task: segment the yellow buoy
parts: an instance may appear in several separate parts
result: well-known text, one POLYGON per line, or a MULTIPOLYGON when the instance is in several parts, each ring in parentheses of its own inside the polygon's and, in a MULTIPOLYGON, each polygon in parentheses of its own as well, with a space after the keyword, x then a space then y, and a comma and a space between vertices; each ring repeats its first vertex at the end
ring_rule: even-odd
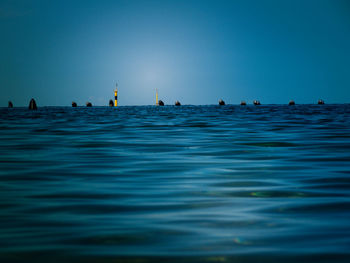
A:
POLYGON ((116 88, 114 92, 115 94, 115 101, 114 106, 117 107, 118 105, 118 99, 117 95, 118 91, 117 86, 118 86, 116 83, 116 88))
POLYGON ((158 90, 156 88, 156 105, 159 105, 158 96, 158 90))

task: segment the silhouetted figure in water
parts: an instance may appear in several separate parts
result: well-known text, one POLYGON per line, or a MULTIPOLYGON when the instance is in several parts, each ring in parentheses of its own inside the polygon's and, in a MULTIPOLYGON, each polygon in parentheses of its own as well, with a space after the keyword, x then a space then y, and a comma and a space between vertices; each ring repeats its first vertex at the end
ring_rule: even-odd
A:
POLYGON ((289 105, 295 105, 295 104, 294 100, 290 100, 289 103, 289 105))
POLYGON ((256 105, 261 105, 260 101, 256 100, 254 100, 253 104, 256 105))
POLYGON ((223 106, 224 104, 225 106, 225 103, 221 98, 219 101, 219 105, 223 106))
POLYGON ((324 103, 325 102, 321 99, 319 99, 318 102, 319 105, 323 105, 324 103))
POLYGON ((29 110, 37 110, 37 106, 35 100, 32 98, 30 101, 29 105, 28 109, 29 107, 29 110))
POLYGON ((87 102, 86 105, 88 107, 92 107, 92 103, 91 102, 87 102))
POLYGON ((245 101, 241 101, 240 105, 245 106, 246 104, 246 102, 245 101))
POLYGON ((72 107, 77 107, 77 103, 76 102, 72 102, 72 107))
POLYGON ((164 102, 161 100, 159 100, 158 103, 159 106, 164 106, 164 102))
POLYGON ((109 100, 109 107, 113 107, 114 105, 113 100, 109 100))
POLYGON ((178 101, 176 101, 175 104, 175 106, 181 106, 181 103, 178 101))
POLYGON ((8 108, 13 108, 13 104, 10 100, 8 103, 8 108))

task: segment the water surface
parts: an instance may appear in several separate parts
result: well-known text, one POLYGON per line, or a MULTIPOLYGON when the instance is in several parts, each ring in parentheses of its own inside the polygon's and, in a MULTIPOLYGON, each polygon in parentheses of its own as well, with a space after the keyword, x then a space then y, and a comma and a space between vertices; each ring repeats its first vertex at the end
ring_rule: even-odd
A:
POLYGON ((257 262, 349 262, 350 251, 350 105, 265 105, 259 106, 169 106, 163 107, 145 106, 112 108, 106 107, 79 108, 61 107, 43 107, 30 112, 26 108, 0 109, 0 256, 1 262, 66 262, 257 262))

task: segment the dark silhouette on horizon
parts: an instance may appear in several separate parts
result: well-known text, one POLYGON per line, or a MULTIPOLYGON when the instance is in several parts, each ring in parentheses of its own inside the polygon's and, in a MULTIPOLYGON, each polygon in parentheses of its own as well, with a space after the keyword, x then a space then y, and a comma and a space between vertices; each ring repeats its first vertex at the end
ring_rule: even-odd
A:
POLYGON ((29 107, 27 107, 31 110, 37 110, 37 106, 35 100, 33 98, 30 100, 29 107))

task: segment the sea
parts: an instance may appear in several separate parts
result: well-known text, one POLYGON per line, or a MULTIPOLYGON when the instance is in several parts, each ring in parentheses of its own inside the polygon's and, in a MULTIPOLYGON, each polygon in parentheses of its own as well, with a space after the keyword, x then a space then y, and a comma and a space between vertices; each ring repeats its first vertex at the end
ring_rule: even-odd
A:
POLYGON ((168 106, 68 107, 40 107, 34 111, 23 108, 0 108, 0 262, 127 262, 131 263, 168 262, 350 262, 350 104, 325 105, 284 105, 168 106))

